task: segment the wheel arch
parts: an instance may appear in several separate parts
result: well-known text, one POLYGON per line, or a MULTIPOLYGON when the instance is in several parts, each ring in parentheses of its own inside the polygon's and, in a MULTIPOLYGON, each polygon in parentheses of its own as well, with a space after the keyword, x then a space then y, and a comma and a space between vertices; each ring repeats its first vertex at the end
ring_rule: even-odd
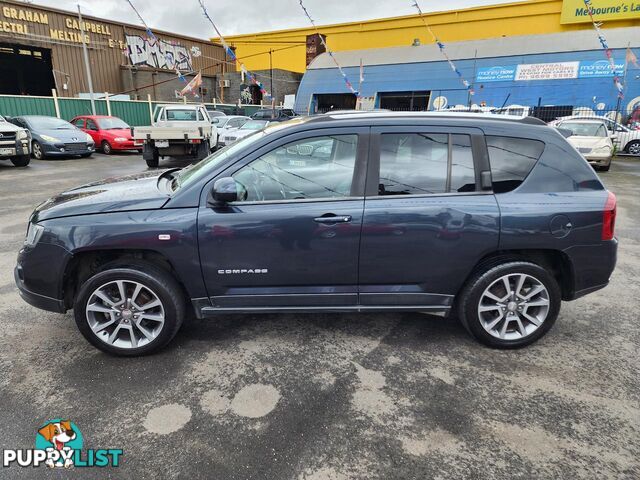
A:
POLYGON ((160 268, 172 275, 181 288, 187 303, 190 297, 183 281, 169 259, 161 253, 153 250, 138 249, 134 250, 122 249, 105 249, 85 251, 74 254, 71 260, 66 264, 63 280, 63 290, 64 300, 66 308, 72 308, 77 293, 82 283, 95 274, 112 266, 143 266, 147 264, 160 268))
POLYGON ((575 290, 574 275, 574 270, 571 260, 567 254, 559 250, 547 249, 515 249, 513 250, 503 250, 495 251, 486 255, 477 262, 465 280, 464 285, 478 273, 487 270, 503 263, 515 261, 524 261, 536 264, 544 268, 552 274, 560 286, 563 301, 572 299, 575 290))

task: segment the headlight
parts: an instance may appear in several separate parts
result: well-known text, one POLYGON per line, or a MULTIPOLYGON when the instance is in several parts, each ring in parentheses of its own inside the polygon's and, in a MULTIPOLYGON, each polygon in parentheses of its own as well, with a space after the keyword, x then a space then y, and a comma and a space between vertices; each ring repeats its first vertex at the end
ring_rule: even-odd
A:
POLYGON ((41 225, 32 223, 29 223, 29 225, 26 237, 24 243, 25 246, 34 246, 39 240, 45 228, 41 225))
POLYGON ((62 141, 57 138, 46 135, 40 135, 41 138, 46 141, 50 142, 61 143, 61 142, 62 141))
POLYGON ((117 142, 125 142, 129 139, 122 137, 116 137, 114 140, 117 142))
POLYGON ((29 132, 26 130, 19 130, 17 133, 17 139, 21 139, 20 140, 29 138, 29 132))
POLYGON ((86 141, 92 143, 93 143, 93 138, 88 134, 86 134, 86 141))

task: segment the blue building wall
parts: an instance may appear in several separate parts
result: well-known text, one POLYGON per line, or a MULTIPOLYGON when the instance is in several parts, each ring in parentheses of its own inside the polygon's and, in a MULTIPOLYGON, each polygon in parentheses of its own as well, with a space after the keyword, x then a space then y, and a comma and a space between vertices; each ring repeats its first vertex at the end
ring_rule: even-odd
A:
MULTIPOLYGON (((615 108, 617 100, 617 90, 611 76, 602 77, 550 80, 522 81, 509 80, 503 81, 476 81, 474 74, 484 68, 499 66, 514 66, 520 64, 549 63, 573 61, 590 62, 606 60, 603 50, 538 54, 517 56, 456 60, 455 64, 465 77, 474 84, 475 92, 471 102, 478 104, 484 101, 487 106, 501 107, 510 93, 507 105, 516 104, 531 106, 537 105, 539 101, 543 105, 563 105, 586 106, 595 109, 598 103, 604 103, 607 109, 615 108)), ((468 93, 445 61, 419 63, 365 66, 361 96, 372 97, 381 92, 429 90, 433 97, 446 96, 449 105, 468 104, 468 93)), ((309 69, 304 75, 297 94, 295 108, 298 113, 307 113, 312 95, 327 93, 350 93, 336 68, 328 69, 309 69)), ((634 78, 640 74, 640 69, 630 65, 627 74, 627 83, 622 108, 626 107, 631 101, 640 102, 640 80, 634 78)), ((359 67, 348 67, 343 69, 356 87, 359 76, 359 67)), ((625 56, 625 49, 614 49, 613 56, 617 65, 623 65, 625 56)))

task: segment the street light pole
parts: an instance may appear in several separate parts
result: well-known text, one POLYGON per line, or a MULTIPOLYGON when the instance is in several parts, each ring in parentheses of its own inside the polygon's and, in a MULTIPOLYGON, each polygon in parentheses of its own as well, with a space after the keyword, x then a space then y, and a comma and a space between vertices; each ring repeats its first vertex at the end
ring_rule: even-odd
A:
POLYGON ((273 88, 273 76, 272 57, 272 49, 269 50, 270 71, 270 91, 272 99, 275 100, 275 96, 273 88))
POLYGON ((79 22, 81 33, 83 52, 84 61, 86 73, 90 96, 91 107, 92 111, 92 115, 96 116, 96 112, 94 96, 93 86, 89 61, 88 51, 85 39, 85 34, 83 21, 81 11, 80 5, 78 3, 78 12, 79 22))

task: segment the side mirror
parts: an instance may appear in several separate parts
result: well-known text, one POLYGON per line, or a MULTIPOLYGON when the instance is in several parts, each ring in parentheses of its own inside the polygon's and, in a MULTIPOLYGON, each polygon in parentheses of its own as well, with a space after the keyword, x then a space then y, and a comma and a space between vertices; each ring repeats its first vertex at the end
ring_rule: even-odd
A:
POLYGON ((234 202, 246 198, 246 190, 239 188, 239 184, 231 177, 224 177, 215 181, 210 193, 210 200, 219 205, 234 202))

